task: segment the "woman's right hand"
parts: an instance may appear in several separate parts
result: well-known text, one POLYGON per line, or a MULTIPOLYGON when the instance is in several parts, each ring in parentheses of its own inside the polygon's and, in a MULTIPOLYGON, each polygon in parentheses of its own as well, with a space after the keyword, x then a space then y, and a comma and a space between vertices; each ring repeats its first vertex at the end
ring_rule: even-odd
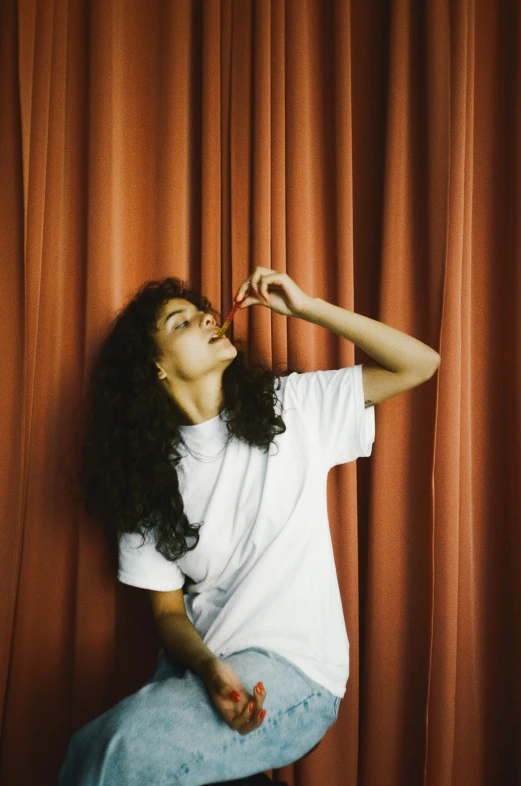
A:
POLYGON ((252 694, 248 693, 241 681, 230 665, 216 657, 207 662, 201 674, 213 704, 229 727, 244 735, 256 729, 261 725, 266 713, 262 708, 266 693, 262 683, 257 683, 252 694), (261 718, 261 711, 264 713, 261 718), (260 689, 260 694, 256 692, 260 689))

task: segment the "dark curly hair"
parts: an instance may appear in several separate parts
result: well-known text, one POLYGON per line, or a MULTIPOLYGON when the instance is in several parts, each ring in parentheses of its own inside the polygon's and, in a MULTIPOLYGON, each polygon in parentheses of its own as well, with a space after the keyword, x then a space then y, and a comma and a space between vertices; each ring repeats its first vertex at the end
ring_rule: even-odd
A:
MULTIPOLYGON (((105 532, 115 550, 122 533, 140 533, 144 541, 146 532, 154 528, 157 542, 156 550, 173 562, 196 547, 200 538, 198 531, 204 522, 190 524, 185 513, 176 468, 182 456, 177 447, 183 442, 179 429, 183 415, 160 382, 154 361, 160 354, 154 338, 162 306, 172 298, 186 299, 202 311, 212 313, 220 325, 220 316, 207 298, 188 288, 183 280, 169 277, 161 281, 147 281, 124 308, 118 312, 95 357, 83 406, 83 419, 79 463, 76 475, 80 491, 78 498, 89 516, 100 521, 105 532)), ((237 355, 223 373, 222 384, 229 440, 234 437, 267 451, 275 436, 287 430, 281 416, 275 412, 276 399, 275 384, 280 388, 280 377, 293 373, 287 368, 278 372, 249 365, 243 350, 238 349, 237 355)))

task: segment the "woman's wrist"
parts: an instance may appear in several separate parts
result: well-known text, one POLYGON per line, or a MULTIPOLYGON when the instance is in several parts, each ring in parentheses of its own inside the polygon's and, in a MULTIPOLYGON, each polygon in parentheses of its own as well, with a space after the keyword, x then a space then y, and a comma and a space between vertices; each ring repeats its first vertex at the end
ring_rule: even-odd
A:
POLYGON ((220 658, 212 654, 210 655, 203 655, 198 663, 195 664, 193 669, 203 681, 206 684, 213 674, 213 668, 216 662, 219 662, 220 658))

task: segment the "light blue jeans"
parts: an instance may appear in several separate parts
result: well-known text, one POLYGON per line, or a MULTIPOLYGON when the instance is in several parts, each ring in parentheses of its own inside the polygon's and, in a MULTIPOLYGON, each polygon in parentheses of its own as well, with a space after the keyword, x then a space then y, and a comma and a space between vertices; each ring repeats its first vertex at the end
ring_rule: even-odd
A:
POLYGON ((248 734, 242 735, 229 727, 213 705, 204 683, 196 673, 176 662, 166 653, 160 654, 157 672, 142 688, 84 726, 73 734, 59 775, 58 786, 194 786, 239 778, 294 763, 314 748, 337 719, 340 699, 306 676, 300 669, 278 654, 254 646, 221 658, 234 669, 249 693, 258 681, 262 681, 267 692, 263 707, 268 711, 261 726, 248 734))

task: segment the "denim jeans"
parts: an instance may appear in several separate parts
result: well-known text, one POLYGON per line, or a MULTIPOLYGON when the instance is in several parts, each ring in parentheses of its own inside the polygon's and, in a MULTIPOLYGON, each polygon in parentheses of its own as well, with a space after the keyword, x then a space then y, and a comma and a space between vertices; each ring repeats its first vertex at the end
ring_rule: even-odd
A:
POLYGON ((166 653, 160 654, 157 672, 143 687, 73 733, 59 777, 57 786, 194 786, 235 779, 294 763, 314 748, 337 719, 340 699, 306 676, 300 669, 278 654, 260 648, 252 647, 220 658, 231 665, 249 693, 258 681, 262 681, 267 692, 263 707, 268 711, 261 726, 243 736, 228 726, 212 703, 204 683, 196 673, 176 662, 166 653))

